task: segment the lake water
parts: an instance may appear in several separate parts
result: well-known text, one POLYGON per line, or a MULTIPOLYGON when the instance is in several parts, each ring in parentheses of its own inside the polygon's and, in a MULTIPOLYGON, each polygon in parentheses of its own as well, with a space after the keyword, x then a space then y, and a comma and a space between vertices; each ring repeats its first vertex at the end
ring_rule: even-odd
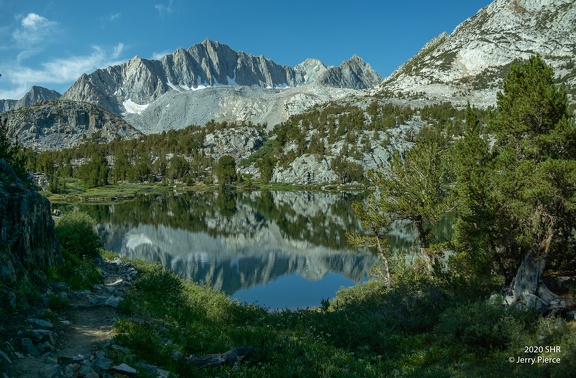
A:
MULTIPOLYGON (((132 201, 110 205, 79 205, 80 209, 96 219, 99 232, 104 239, 106 248, 126 257, 159 262, 183 277, 205 283, 240 301, 257 304, 268 309, 289 309, 319 306, 322 299, 332 298, 340 287, 347 287, 366 280, 376 259, 371 253, 351 248, 347 243, 346 232, 356 230, 360 227, 350 204, 363 199, 361 194, 335 192, 273 191, 232 192, 215 191, 200 193, 194 192, 142 195, 132 201)), ((403 227, 391 235, 391 243, 398 245, 411 245, 414 235, 403 227)))

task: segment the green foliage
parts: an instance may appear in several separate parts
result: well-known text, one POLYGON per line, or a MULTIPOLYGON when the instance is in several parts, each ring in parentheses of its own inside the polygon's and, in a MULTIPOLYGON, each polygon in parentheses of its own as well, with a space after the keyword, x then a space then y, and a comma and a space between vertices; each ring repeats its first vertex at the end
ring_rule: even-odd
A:
POLYGON ((175 156, 170 160, 170 164, 167 173, 169 178, 173 180, 176 179, 184 179, 189 172, 189 165, 187 161, 181 156, 175 156))
POLYGON ((500 349, 505 349, 511 346, 517 346, 517 340, 513 338, 527 331, 531 331, 538 318, 537 312, 519 310, 514 307, 505 307, 499 304, 493 304, 482 301, 450 308, 441 315, 434 333, 441 338, 442 345, 457 346, 452 352, 456 355, 460 355, 464 353, 473 353, 481 355, 500 349))
POLYGON ((227 155, 222 155, 218 161, 216 169, 216 174, 218 178, 218 181, 222 186, 230 184, 237 180, 236 167, 235 159, 231 156, 227 155))
POLYGON ((573 225, 576 220, 576 143, 576 126, 567 113, 567 99, 565 91, 554 84, 553 71, 540 57, 536 56, 525 62, 521 62, 512 66, 502 92, 498 94, 498 106, 489 130, 494 133, 496 140, 492 150, 487 141, 486 131, 478 127, 473 110, 468 108, 467 130, 464 139, 457 144, 457 190, 460 214, 456 227, 456 245, 478 256, 468 259, 483 275, 493 270, 504 275, 509 282, 525 255, 530 251, 547 256, 553 265, 559 266, 573 259, 575 252, 572 234, 573 225))
POLYGON ((49 294, 49 301, 48 305, 50 309, 57 310, 59 310, 67 308, 69 304, 69 300, 65 297, 54 293, 49 294))
POLYGON ((9 138, 7 134, 8 130, 5 124, 0 123, 0 159, 6 160, 12 167, 19 178, 25 182, 29 182, 28 175, 26 169, 26 164, 27 160, 25 151, 17 143, 13 143, 9 138))
POLYGON ((103 186, 108 184, 108 179, 109 169, 107 160, 103 154, 98 153, 94 153, 91 158, 90 162, 83 164, 79 169, 79 176, 84 182, 88 188, 98 187, 103 186))
POLYGON ((364 168, 359 163, 352 161, 347 160, 339 155, 334 158, 331 162, 331 169, 336 173, 341 184, 345 184, 355 182, 362 182, 364 179, 364 168))
MULTIPOLYGON (((62 250, 63 261, 59 262, 56 266, 49 269, 48 273, 49 279, 65 282, 70 289, 75 290, 84 290, 91 289, 93 285, 98 284, 103 282, 100 270, 96 268, 92 260, 85 257, 81 257, 66 250, 62 250)), ((55 308, 66 305, 65 298, 54 298, 50 297, 50 307, 55 308)))
POLYGON ((574 364, 569 358, 575 349, 574 329, 567 328, 559 319, 540 319, 536 313, 516 310, 482 301, 469 301, 465 292, 457 292, 449 281, 412 276, 403 277, 394 288, 387 288, 379 281, 374 280, 339 291, 335 299, 324 301, 323 309, 310 309, 294 311, 268 312, 260 308, 231 301, 223 294, 181 279, 167 269, 148 263, 134 262, 140 274, 131 291, 120 305, 126 316, 116 324, 117 335, 115 342, 129 347, 148 363, 159 365, 182 376, 248 376, 252 377, 289 376, 313 377, 322 376, 367 377, 394 376, 444 376, 448 377, 482 376, 486 372, 511 376, 525 376, 529 369, 507 361, 510 356, 525 356, 523 345, 559 345, 562 351, 558 356, 566 359, 566 365, 530 366, 537 376, 566 376, 574 364), (184 361, 171 358, 175 351, 198 356, 226 351, 246 344, 254 349, 253 355, 232 367, 227 366, 197 370, 184 361))
POLYGON ((104 245, 100 237, 94 229, 95 223, 94 219, 84 213, 77 211, 73 211, 63 215, 56 225, 56 235, 63 249, 70 253, 80 257, 97 257, 104 245))
POLYGON ((379 204, 382 212, 393 214, 393 219, 408 220, 414 222, 422 248, 427 248, 430 244, 430 233, 425 228, 425 224, 433 224, 453 208, 450 199, 449 185, 453 178, 446 143, 442 136, 433 133, 423 137, 415 147, 407 151, 404 158, 398 153, 392 159, 389 176, 374 172, 373 180, 382 194, 379 204))
POLYGON ((265 183, 269 183, 273 176, 274 169, 276 162, 275 158, 269 155, 267 155, 257 161, 256 165, 260 171, 261 180, 265 183))

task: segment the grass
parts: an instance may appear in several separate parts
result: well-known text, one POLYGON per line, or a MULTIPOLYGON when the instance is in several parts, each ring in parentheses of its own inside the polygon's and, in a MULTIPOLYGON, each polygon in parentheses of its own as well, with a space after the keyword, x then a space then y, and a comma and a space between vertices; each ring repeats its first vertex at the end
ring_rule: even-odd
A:
MULTIPOLYGON (((73 290, 83 290, 90 289, 93 285, 102 283, 103 281, 101 272, 94 264, 91 258, 82 258, 66 251, 62 251, 63 260, 55 266, 48 269, 48 278, 54 281, 60 281, 66 283, 69 288, 73 290)), ((61 303, 55 303, 55 306, 59 306, 61 303)))
POLYGON ((139 275, 133 289, 121 304, 124 316, 116 325, 116 342, 132 349, 146 362, 162 366, 182 376, 219 377, 383 377, 552 376, 565 376, 576 369, 576 362, 572 357, 576 351, 576 323, 496 305, 481 299, 473 300, 454 294, 454 290, 439 282, 412 278, 390 290, 375 280, 340 291, 335 298, 318 308, 294 311, 269 312, 254 305, 243 305, 208 287, 194 284, 155 264, 135 262, 139 275), (187 356, 221 353, 241 346, 251 346, 255 351, 250 358, 233 366, 197 370, 182 359, 174 359, 175 351, 187 356), (524 353, 524 345, 559 346, 561 353, 539 353, 541 357, 561 357, 562 363, 530 365, 507 362, 510 357, 535 357, 539 355, 524 353))
POLYGON ((53 203, 62 203, 88 201, 97 202, 108 202, 126 200, 131 200, 137 195, 143 193, 160 193, 173 190, 174 186, 160 183, 154 184, 141 184, 125 183, 114 185, 110 185, 94 188, 85 189, 81 181, 76 179, 68 179, 65 192, 56 194, 52 193, 46 193, 47 198, 53 203))

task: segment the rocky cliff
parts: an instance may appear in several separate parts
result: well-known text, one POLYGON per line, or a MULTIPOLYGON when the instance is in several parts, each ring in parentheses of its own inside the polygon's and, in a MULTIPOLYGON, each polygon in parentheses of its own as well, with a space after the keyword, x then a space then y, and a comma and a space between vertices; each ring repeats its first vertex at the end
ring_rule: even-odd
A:
POLYGON ((19 179, 9 164, 4 160, 0 158, 0 284, 0 302, 0 307, 4 309, 14 309, 19 301, 18 295, 22 294, 17 290, 10 291, 10 288, 18 289, 17 284, 24 285, 28 278, 29 273, 39 269, 43 271, 52 266, 61 258, 58 243, 55 235, 54 222, 51 216, 49 201, 19 179))
POLYGON ((17 140, 23 145, 37 150, 58 149, 74 146, 89 138, 104 142, 108 142, 117 138, 124 139, 131 139, 142 134, 121 118, 93 104, 62 100, 46 102, 38 102, 28 107, 0 114, 0 125, 7 128, 9 136, 17 140))
POLYGON ((370 88, 381 82, 381 76, 356 55, 338 67, 326 67, 321 61, 309 59, 293 68, 288 66, 279 65, 263 56, 255 56, 242 52, 236 52, 228 46, 208 39, 187 49, 180 49, 157 60, 149 60, 136 57, 126 63, 101 69, 79 78, 62 97, 67 99, 97 104, 114 113, 125 117, 137 128, 151 132, 157 132, 171 128, 181 128, 191 124, 203 124, 211 119, 234 121, 266 122, 276 124, 285 120, 289 114, 285 109, 295 102, 298 108, 306 108, 319 102, 345 96, 346 90, 370 88), (284 88, 292 89, 287 97, 280 93, 284 88), (313 91, 311 102, 308 95, 313 91))
POLYGON ((450 35, 443 33, 424 46, 421 51, 395 71, 390 77, 386 78, 380 88, 381 92, 391 96, 447 101, 464 104, 468 101, 479 106, 493 105, 496 100, 496 92, 500 90, 510 64, 518 59, 526 59, 535 54, 540 54, 555 70, 558 81, 565 84, 574 97, 576 93, 576 72, 575 68, 576 44, 576 2, 569 0, 496 0, 459 25, 450 35))

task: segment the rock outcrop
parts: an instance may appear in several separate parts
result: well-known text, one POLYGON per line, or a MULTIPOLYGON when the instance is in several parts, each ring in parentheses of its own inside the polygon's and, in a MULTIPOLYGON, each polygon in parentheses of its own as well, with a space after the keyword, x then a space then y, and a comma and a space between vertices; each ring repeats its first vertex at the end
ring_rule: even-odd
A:
POLYGON ((9 291, 16 284, 17 279, 21 283, 27 281, 28 273, 41 267, 42 271, 54 265, 61 257, 58 242, 55 235, 54 223, 50 211, 50 204, 48 200, 18 178, 11 167, 4 159, 0 159, 0 280, 3 284, 0 300, 9 302, 0 304, 3 309, 15 308, 18 301, 19 291, 9 291))
POLYGON ((60 149, 75 146, 90 138, 103 142, 107 142, 117 139, 131 139, 142 134, 121 118, 95 105, 81 102, 60 100, 45 102, 40 102, 28 107, 0 114, 0 125, 6 127, 9 136, 23 145, 37 150, 60 149))

